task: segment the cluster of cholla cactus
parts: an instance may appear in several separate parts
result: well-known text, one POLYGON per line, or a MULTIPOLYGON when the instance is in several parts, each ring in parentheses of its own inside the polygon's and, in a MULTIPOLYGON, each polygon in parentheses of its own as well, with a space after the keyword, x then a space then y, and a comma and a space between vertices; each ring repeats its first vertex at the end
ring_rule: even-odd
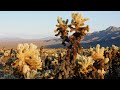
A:
POLYGON ((39 48, 35 45, 31 43, 31 44, 26 43, 22 44, 18 44, 16 49, 5 49, 7 48, 0 49, 0 78, 5 79, 33 79, 120 79, 120 47, 113 45, 111 46, 113 47, 101 47, 98 43, 95 47, 87 49, 83 49, 81 45, 80 46, 80 42, 89 31, 89 29, 88 25, 84 26, 85 21, 89 20, 84 18, 81 14, 76 13, 72 13, 72 20, 70 24, 68 24, 68 18, 65 22, 62 18, 58 17, 57 21, 58 21, 57 29, 54 31, 58 33, 54 36, 58 36, 60 35, 61 40, 62 38, 62 44, 68 48, 51 49, 49 48, 44 48, 43 46, 39 48))
POLYGON ((58 17, 57 22, 58 20, 59 25, 56 25, 58 28, 54 31, 59 33, 55 34, 55 36, 59 36, 59 34, 62 40, 63 40, 62 43, 64 46, 68 45, 67 48, 68 46, 67 54, 65 60, 61 66, 62 68, 61 72, 65 74, 61 74, 68 77, 64 77, 67 78, 70 76, 73 76, 74 72, 75 71, 73 71, 76 65, 76 61, 75 61, 77 56, 77 52, 78 54, 81 49, 80 41, 83 39, 87 32, 89 32, 89 28, 87 24, 87 26, 84 26, 85 21, 89 20, 87 19, 89 18, 83 18, 83 16, 81 14, 77 13, 72 13, 72 20, 70 24, 68 26, 68 19, 65 21, 61 19, 63 18, 58 17), (71 35, 69 35, 69 32, 73 32, 73 31, 75 32, 71 35))
POLYGON ((5 64, 9 61, 8 60, 12 58, 13 59, 14 58, 15 60, 16 55, 16 51, 13 49, 8 49, 4 48, 0 50, 0 64, 6 65, 5 64))
MULTIPOLYGON (((89 29, 88 25, 86 26, 84 26, 84 22, 88 20, 89 19, 84 19, 81 14, 76 13, 72 13, 72 20, 70 24, 68 26, 68 19, 65 21, 61 19, 63 18, 58 17, 57 22, 58 20, 59 25, 55 25, 58 27, 55 31, 55 32, 59 32, 54 36, 60 36, 62 40, 62 43, 65 47, 67 44, 67 52, 65 60, 61 63, 60 68, 60 72, 57 74, 58 78, 62 78, 63 79, 76 77, 83 78, 81 77, 88 79, 104 79, 106 75, 110 73, 109 67, 110 69, 111 64, 114 65, 113 62, 110 62, 113 60, 113 56, 116 57, 116 53, 119 48, 117 46, 113 45, 112 44, 112 49, 108 50, 109 48, 100 47, 99 43, 98 45, 97 43, 96 48, 90 48, 89 51, 86 56, 84 55, 80 55, 81 49, 82 49, 80 43, 80 42, 89 31, 89 29), (106 56, 106 50, 110 51, 108 56, 106 56), (69 35, 69 32, 73 32, 73 34, 71 35, 69 35), (112 54, 114 55, 111 55, 112 54)), ((112 71, 115 71, 113 68, 112 69, 112 71)))
MULTIPOLYGON (((101 47, 101 49, 99 43, 98 45, 97 43, 96 48, 91 48, 87 51, 90 53, 89 56, 86 57, 86 59, 87 61, 89 57, 90 58, 92 59, 88 62, 86 64, 90 62, 91 61, 91 62, 93 61, 95 62, 91 64, 93 65, 88 65, 87 70, 85 71, 90 71, 85 74, 82 75, 86 77, 86 78, 99 79, 105 79, 107 78, 112 79, 119 78, 120 76, 119 72, 120 66, 119 68, 120 63, 119 65, 120 59, 120 48, 114 45, 112 45, 112 47, 107 48, 101 47)), ((84 60, 80 58, 82 57, 84 58, 85 56, 84 55, 82 56, 78 55, 78 56, 80 60, 78 60, 78 61, 82 60, 80 61, 84 60)), ((81 67, 80 68, 81 70, 81 67)))
POLYGON ((0 76, 1 79, 8 78, 6 79, 11 78, 15 78, 13 74, 14 71, 12 69, 10 65, 16 58, 16 50, 12 48, 13 49, 1 48, 0 51, 0 68, 1 78, 0 76))
POLYGON ((68 51, 70 49, 53 49, 43 48, 42 53, 42 55, 40 55, 40 49, 35 46, 37 45, 31 44, 18 44, 18 46, 16 50, 10 49, 2 49, 0 50, 0 54, 2 59, 0 61, 0 71, 1 75, 0 78, 8 78, 12 79, 15 78, 20 79, 18 78, 33 79, 72 79, 76 78, 83 79, 116 79, 120 78, 120 48, 116 46, 109 47, 102 49, 104 48, 99 46, 101 45, 95 45, 97 46, 89 49, 83 49, 83 52, 81 53, 77 53, 76 59, 74 60, 71 58, 73 54, 70 52, 69 54, 68 51), (8 61, 5 57, 9 57, 8 61), (74 63, 73 65, 72 61, 76 61, 74 63), (9 53, 7 52, 10 51, 9 53), (95 56, 96 54, 96 58, 95 56))
POLYGON ((107 58, 109 58, 109 77, 107 78, 116 79, 120 78, 120 73, 119 75, 120 69, 119 71, 120 67, 120 48, 114 45, 112 45, 112 47, 106 49, 104 53, 104 56, 107 58))
POLYGON ((26 78, 30 78, 34 76, 36 74, 37 70, 42 70, 42 62, 40 57, 39 50, 38 51, 37 46, 31 43, 30 45, 26 43, 24 44, 18 44, 17 49, 17 57, 16 55, 17 59, 18 60, 13 61, 15 62, 13 63, 12 64, 13 67, 18 69, 24 76, 26 78))
POLYGON ((84 73, 87 73, 83 75, 91 75, 88 77, 88 76, 86 77, 90 78, 98 79, 96 78, 100 79, 104 79, 105 75, 106 74, 108 70, 108 66, 109 58, 105 58, 104 53, 105 48, 103 46, 101 49, 99 43, 98 45, 97 43, 96 48, 90 48, 90 54, 91 52, 90 56, 86 57, 85 56, 81 56, 81 58, 79 58, 81 61, 80 65, 82 65, 83 70, 84 68, 84 73), (91 70, 93 72, 90 74, 91 70))

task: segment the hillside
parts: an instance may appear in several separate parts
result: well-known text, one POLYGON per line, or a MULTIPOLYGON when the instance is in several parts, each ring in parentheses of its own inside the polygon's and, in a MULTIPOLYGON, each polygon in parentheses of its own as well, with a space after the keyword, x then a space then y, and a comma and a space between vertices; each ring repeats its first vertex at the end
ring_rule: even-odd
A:
MULTIPOLYGON (((81 41, 82 46, 85 48, 89 48, 90 46, 94 47, 97 45, 95 44, 100 44, 100 45, 105 47, 110 46, 112 46, 112 44, 119 46, 120 46, 120 27, 116 28, 118 27, 111 26, 110 27, 105 30, 104 30, 97 32, 89 33, 89 34, 85 36, 84 40, 81 41)), ((55 44, 53 45, 48 46, 52 48, 57 47, 61 47, 61 45, 57 44, 55 44)))
MULTIPOLYGON (((95 44, 100 44, 100 45, 105 47, 107 46, 111 46, 113 44, 115 45, 120 46, 120 27, 117 27, 112 26, 108 27, 106 30, 102 30, 98 32, 89 33, 89 34, 85 36, 84 40, 81 41, 81 43, 84 48, 89 48, 91 46, 93 47, 97 45, 95 44)), ((9 48, 16 48, 16 47, 18 43, 31 43, 31 42, 35 44, 39 47, 42 46, 52 48, 58 48, 63 47, 61 48, 65 47, 61 45, 61 39, 60 39, 57 37, 46 37, 48 38, 38 39, 28 39, 12 38, 0 38, 0 48, 4 47, 9 48)))

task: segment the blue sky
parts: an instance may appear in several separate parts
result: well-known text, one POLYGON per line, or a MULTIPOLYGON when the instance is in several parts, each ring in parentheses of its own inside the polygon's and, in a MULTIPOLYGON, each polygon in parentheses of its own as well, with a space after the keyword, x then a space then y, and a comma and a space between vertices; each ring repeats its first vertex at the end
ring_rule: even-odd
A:
MULTIPOLYGON (((41 38, 45 37, 54 36, 54 30, 56 29, 55 25, 57 24, 57 17, 59 16, 63 18, 63 19, 67 19, 67 18, 71 20, 71 13, 74 12, 74 11, 0 11, 0 37, 3 36, 9 37, 9 36, 13 37, 28 38, 41 38)), ((82 13, 84 17, 90 18, 90 20, 86 22, 87 23, 85 24, 90 26, 90 32, 98 31, 103 30, 104 30, 110 26, 113 26, 120 27, 120 11, 75 11, 76 12, 82 13)))

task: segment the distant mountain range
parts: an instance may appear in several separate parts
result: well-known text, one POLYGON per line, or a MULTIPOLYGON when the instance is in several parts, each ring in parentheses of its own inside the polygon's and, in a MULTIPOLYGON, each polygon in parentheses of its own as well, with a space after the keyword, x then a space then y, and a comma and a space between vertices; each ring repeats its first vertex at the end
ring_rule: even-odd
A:
MULTIPOLYGON (((98 31, 98 32, 89 33, 83 38, 85 39, 81 41, 82 46, 85 48, 89 48, 90 46, 94 47, 97 45, 95 44, 100 44, 100 45, 105 47, 110 46, 112 46, 112 44, 119 46, 120 46, 120 27, 117 27, 111 26, 105 30, 98 31)), ((5 38, 0 38, 0 48, 5 47, 10 48, 14 48, 16 47, 18 43, 33 43, 37 45, 38 47, 42 46, 50 48, 63 48, 65 47, 61 45, 61 39, 58 37, 52 36, 54 37, 48 37, 40 39, 23 39, 14 37, 10 38, 9 37, 5 38)))
MULTIPOLYGON (((111 26, 105 30, 100 31, 91 33, 88 33, 81 42, 82 46, 85 48, 89 48, 90 46, 94 47, 97 45, 95 44, 100 44, 100 45, 105 47, 110 46, 108 47, 112 46, 112 44, 119 46, 120 46, 120 27, 117 27, 111 26)), ((56 47, 64 47, 59 44, 55 44, 50 46, 48 46, 52 48, 54 47, 58 48, 56 47)), ((58 41, 62 41, 60 39, 58 40, 59 39, 55 40, 57 39, 54 40, 58 42, 58 41)))

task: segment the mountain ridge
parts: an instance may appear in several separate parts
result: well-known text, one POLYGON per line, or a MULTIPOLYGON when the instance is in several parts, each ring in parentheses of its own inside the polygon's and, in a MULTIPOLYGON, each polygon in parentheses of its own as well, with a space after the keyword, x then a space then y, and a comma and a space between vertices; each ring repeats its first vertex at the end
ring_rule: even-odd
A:
MULTIPOLYGON (((96 31, 92 33, 88 33, 81 42, 82 46, 85 48, 89 48, 90 46, 94 47, 97 45, 95 44, 100 44, 100 45, 105 47, 110 46, 114 45, 113 44, 117 46, 120 46, 120 27, 111 26, 107 28, 107 29, 99 31, 96 32, 96 31)), ((47 46, 51 48, 58 47, 60 46, 61 48, 62 46, 58 44, 54 45, 56 44, 53 45, 47 46)))
MULTIPOLYGON (((112 46, 110 45, 114 44, 118 46, 120 46, 120 27, 117 27, 111 26, 107 28, 107 29, 91 33, 88 33, 80 43, 81 43, 84 48, 89 48, 91 46, 93 47, 97 45, 95 44, 100 44, 100 45, 105 47, 108 46, 112 46)), ((33 43, 37 45, 38 47, 42 46, 50 48, 63 48, 65 47, 61 45, 61 41, 63 41, 58 37, 52 36, 54 37, 47 37, 40 39, 23 39, 14 37, 10 38, 6 37, 8 38, 0 38, 0 48, 4 46, 4 47, 8 47, 10 48, 15 47, 18 45, 16 44, 23 43, 33 43)))

